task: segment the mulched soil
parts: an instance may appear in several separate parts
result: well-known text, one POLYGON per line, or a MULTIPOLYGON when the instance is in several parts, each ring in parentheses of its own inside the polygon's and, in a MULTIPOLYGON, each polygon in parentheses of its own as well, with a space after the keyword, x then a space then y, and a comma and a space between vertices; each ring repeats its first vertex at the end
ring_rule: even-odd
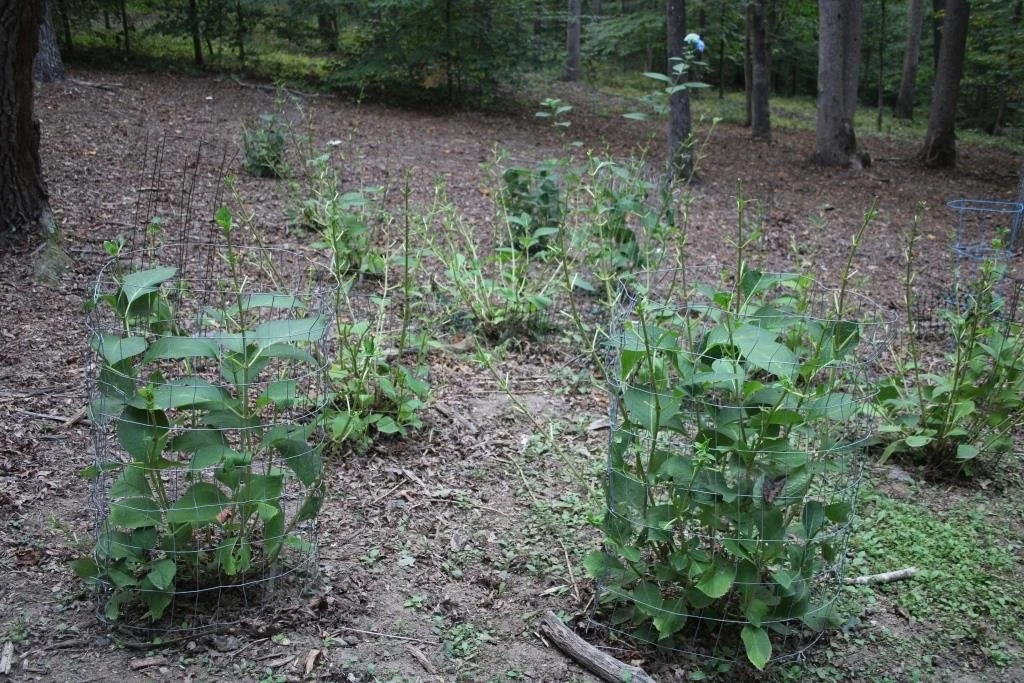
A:
MULTIPOLYGON (((550 502, 587 494, 599 471, 606 432, 586 427, 606 414, 606 401, 597 389, 572 390, 563 379, 576 370, 569 350, 555 341, 513 347, 501 361, 517 397, 542 419, 557 423, 569 450, 586 455, 588 483, 531 439, 536 428, 521 416, 493 377, 467 355, 440 353, 431 355, 432 402, 424 430, 405 440, 382 440, 363 454, 339 453, 328 466, 329 500, 320 517, 319 579, 293 600, 273 600, 224 631, 156 646, 149 635, 112 630, 96 619, 95 602, 67 566, 91 544, 94 501, 88 483, 76 475, 93 460, 89 428, 84 420, 86 343, 83 307, 104 258, 102 242, 119 234, 138 234, 153 205, 180 200, 164 181, 175 173, 194 193, 196 210, 213 210, 223 171, 236 174, 237 203, 252 209, 254 226, 274 245, 311 252, 308 237, 285 228, 287 193, 273 181, 245 177, 238 163, 241 127, 276 106, 274 90, 222 78, 119 72, 73 72, 74 80, 43 86, 37 96, 46 178, 72 267, 53 285, 34 278, 35 244, 9 245, 0 257, 0 645, 13 644, 12 679, 74 681, 302 679, 306 675, 327 680, 593 680, 537 634, 536 617, 545 610, 583 615, 594 589, 580 574, 579 555, 598 542, 594 531, 550 502), (451 627, 462 622, 490 635, 474 644, 474 656, 454 657, 451 627)), ((889 310, 900 310, 905 233, 923 201, 919 262, 928 274, 952 273, 949 245, 955 217, 945 204, 958 197, 1008 199, 1017 185, 1015 158, 994 148, 964 148, 956 171, 923 171, 909 143, 873 136, 861 141, 875 162, 868 170, 826 169, 812 164, 813 133, 776 129, 772 144, 752 142, 742 127, 721 124, 713 129, 693 190, 689 252, 704 262, 730 262, 738 194, 756 201, 762 232, 748 256, 767 270, 802 268, 833 285, 845 263, 851 236, 873 203, 878 213, 854 262, 858 287, 889 310)), ((499 113, 411 112, 317 96, 283 107, 297 130, 310 132, 316 147, 335 140, 347 187, 385 186, 395 198, 408 177, 413 206, 429 205, 439 178, 467 220, 484 227, 493 215, 486 165, 502 149, 516 162, 530 163, 560 154, 562 140, 527 108, 499 113)), ((608 100, 585 88, 553 84, 551 93, 574 105, 572 136, 598 152, 626 156, 660 136, 660 124, 636 124, 606 113, 608 100)), ((654 663, 663 680, 686 680, 678 666, 654 663)))

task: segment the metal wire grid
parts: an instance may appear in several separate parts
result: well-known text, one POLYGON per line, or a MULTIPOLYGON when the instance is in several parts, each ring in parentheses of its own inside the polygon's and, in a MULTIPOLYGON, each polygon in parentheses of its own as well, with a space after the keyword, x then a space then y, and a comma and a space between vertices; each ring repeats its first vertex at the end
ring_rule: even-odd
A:
MULTIPOLYGON (((607 471, 608 515, 618 524, 629 525, 635 537, 667 538, 678 547, 695 547, 706 551, 709 557, 739 562, 724 548, 744 540, 736 526, 741 518, 764 529, 764 513, 770 509, 800 511, 808 500, 825 506, 843 505, 850 511, 849 517, 825 521, 812 543, 800 540, 787 525, 781 538, 761 538, 759 543, 781 543, 799 553, 819 552, 826 543, 831 549, 828 559, 822 558, 809 584, 813 608, 810 615, 827 613, 838 598, 862 469, 862 453, 874 425, 859 409, 868 402, 866 375, 879 371, 876 366, 894 333, 894 320, 864 296, 846 294, 843 302, 844 320, 858 323, 860 335, 855 351, 807 379, 803 391, 812 395, 815 382, 842 389, 842 394, 822 394, 838 404, 819 406, 819 417, 789 438, 790 451, 771 453, 774 461, 806 462, 807 481, 801 485, 762 466, 719 475, 715 487, 692 478, 688 484, 672 479, 651 484, 651 477, 629 464, 651 453, 675 454, 693 463, 698 457, 697 437, 714 430, 708 416, 730 411, 736 416, 752 406, 732 404, 729 392, 694 393, 683 400, 674 430, 660 430, 655 444, 649 431, 628 429, 620 414, 624 393, 635 386, 627 379, 612 382, 611 439, 607 471), (633 505, 636 495, 617 496, 630 490, 642 493, 648 511, 659 506, 671 510, 678 498, 709 501, 717 498, 718 527, 691 516, 673 519, 668 537, 664 525, 652 526, 645 513, 633 505), (719 527, 724 519, 735 520, 723 529, 719 527), (729 502, 722 491, 732 491, 729 502)), ((626 642, 644 642, 699 661, 730 661, 742 656, 738 638, 740 627, 749 623, 735 599, 679 612, 656 605, 637 603, 634 596, 634 605, 686 623, 671 640, 660 640, 656 631, 627 630, 612 617, 595 625, 618 635, 626 642)), ((640 302, 649 302, 650 292, 670 292, 681 320, 687 321, 698 340, 725 312, 698 290, 703 283, 721 281, 714 268, 691 268, 686 271, 656 272, 643 277, 642 284, 626 288, 615 315, 612 337, 621 349, 628 330, 637 328, 640 302)), ((774 659, 796 656, 820 637, 801 625, 802 608, 761 622, 774 633, 774 659)), ((833 323, 840 293, 815 285, 802 307, 808 323, 833 323)), ((770 575, 738 578, 733 592, 767 589, 770 575)), ((771 326, 771 313, 759 319, 756 314, 744 320, 760 326, 771 326)), ((758 452, 736 452, 733 457, 763 463, 758 452)), ((685 357, 701 353, 684 342, 679 352, 685 357)), ((597 581, 601 597, 610 595, 605 581, 597 581)), ((671 396, 659 396, 660 405, 671 405, 671 396)), ((621 600, 624 591, 616 590, 613 597, 621 600)), ((681 596, 687 588, 679 585, 677 591, 681 596)))
MULTIPOLYGON (((294 345, 300 352, 273 356, 255 377, 233 377, 221 367, 220 358, 154 359, 137 378, 106 363, 95 340, 142 338, 149 348, 170 336, 213 339, 226 331, 223 319, 211 312, 228 310, 243 311, 248 344, 261 344, 257 331, 270 324, 296 340, 310 339, 306 326, 289 333, 290 321, 298 319, 328 322, 332 310, 326 296, 327 272, 290 251, 235 247, 229 251, 224 245, 179 243, 125 253, 120 260, 107 263, 96 280, 95 298, 116 294, 124 275, 144 268, 172 265, 179 270, 163 287, 172 315, 166 327, 155 330, 145 323, 127 325, 105 305, 94 306, 87 319, 92 351, 87 372, 97 476, 94 480, 95 539, 106 544, 94 554, 100 566, 127 551, 152 559, 165 556, 177 558, 180 572, 175 576, 173 602, 159 623, 146 622, 141 607, 125 605, 118 624, 133 629, 191 632, 218 628, 255 615, 252 610, 283 579, 305 576, 316 570, 316 515, 271 534, 269 525, 253 537, 250 568, 234 573, 202 570, 234 543, 212 525, 186 539, 170 534, 166 522, 167 505, 159 512, 123 494, 127 476, 141 478, 160 490, 172 508, 197 483, 221 493, 246 491, 219 510, 219 525, 274 496, 258 491, 259 485, 277 489, 281 517, 294 521, 307 497, 323 496, 318 460, 325 437, 317 419, 327 401, 327 335, 294 345), (166 446, 157 467, 147 467, 126 450, 132 431, 151 426, 138 424, 135 414, 109 409, 107 398, 130 387, 136 395, 143 386, 168 400, 166 446), (230 427, 203 425, 201 411, 173 405, 194 406, 200 382, 178 382, 183 375, 204 381, 236 399, 249 397, 242 409, 246 416, 230 427), (222 461, 205 463, 190 443, 199 440, 221 444, 224 453, 256 453, 239 474, 229 474, 222 461), (155 537, 131 547, 139 538, 138 529, 114 528, 124 516, 153 515, 155 537), (286 450, 252 447, 270 434, 300 436, 304 446, 286 450), (231 257, 244 275, 240 281, 228 272, 231 257), (265 562, 258 554, 274 546, 281 547, 265 562)), ((102 604, 115 590, 106 584, 98 594, 102 604)))

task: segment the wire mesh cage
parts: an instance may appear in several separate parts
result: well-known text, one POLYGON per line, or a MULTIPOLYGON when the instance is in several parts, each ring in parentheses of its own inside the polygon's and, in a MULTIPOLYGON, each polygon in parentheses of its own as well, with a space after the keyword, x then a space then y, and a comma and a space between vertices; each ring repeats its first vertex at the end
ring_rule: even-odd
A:
POLYGON ((957 213, 957 225, 953 250, 958 257, 977 261, 986 259, 1003 258, 1016 249, 1021 216, 1024 211, 1024 203, 963 198, 949 202, 948 207, 957 213))
POLYGON ((621 297, 611 338, 618 375, 613 391, 604 527, 606 550, 588 558, 588 570, 597 577, 606 626, 618 634, 698 659, 733 659, 745 652, 755 664, 761 655, 781 657, 803 651, 823 628, 833 625, 860 476, 863 450, 872 430, 868 376, 891 339, 894 323, 867 298, 822 287, 805 277, 744 270, 732 282, 721 282, 706 270, 659 272, 621 297))
POLYGON ((326 384, 328 328, 332 310, 327 295, 327 271, 291 251, 207 243, 180 243, 126 252, 106 264, 98 276, 87 320, 91 350, 87 374, 95 456, 93 471, 96 544, 91 558, 80 561, 75 569, 99 589, 102 617, 126 627, 195 631, 253 617, 252 609, 285 579, 307 577, 316 567, 316 516, 323 499, 321 412, 328 399, 326 384))

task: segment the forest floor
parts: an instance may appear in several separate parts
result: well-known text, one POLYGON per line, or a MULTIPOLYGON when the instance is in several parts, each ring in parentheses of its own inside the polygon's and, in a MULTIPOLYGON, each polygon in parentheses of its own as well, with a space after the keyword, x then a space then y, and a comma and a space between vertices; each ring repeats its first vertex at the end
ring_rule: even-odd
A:
MULTIPOLYGON (((72 268, 48 285, 34 275, 31 243, 0 252, 0 641, 13 680, 398 680, 594 681, 540 635, 536 619, 549 609, 585 625, 595 586, 583 574, 581 558, 601 543, 591 520, 600 512, 607 398, 560 334, 504 348, 494 357, 511 380, 508 392, 471 355, 452 350, 430 354, 431 401, 424 413, 425 428, 405 439, 381 439, 365 452, 336 452, 326 467, 329 497, 319 519, 319 577, 291 602, 271 603, 220 633, 162 641, 150 634, 113 629, 96 618, 96 602, 68 565, 89 552, 94 521, 90 485, 77 474, 94 461, 90 429, 84 417, 87 344, 83 308, 105 257, 102 241, 143 230, 149 217, 135 215, 152 183, 144 159, 159 150, 164 169, 185 169, 201 147, 206 158, 228 152, 227 173, 236 174, 236 201, 253 212, 253 222, 273 245, 313 254, 313 237, 286 227, 287 189, 275 181, 244 176, 238 163, 242 126, 276 107, 274 90, 222 78, 78 70, 71 81, 43 86, 37 96, 44 170, 72 268), (519 404, 577 460, 573 466, 554 456, 519 404)), ((878 213, 854 262, 857 287, 889 311, 900 310, 905 235, 923 201, 919 263, 927 273, 951 273, 950 239, 957 217, 945 204, 959 198, 1010 199, 1017 185, 1015 158, 995 148, 963 147, 956 171, 925 171, 914 161, 915 143, 870 135, 861 140, 875 162, 866 170, 826 169, 810 163, 814 133, 777 126, 772 143, 751 142, 747 128, 723 124, 697 130, 707 144, 692 194, 688 251, 704 261, 730 263, 738 192, 757 202, 760 234, 747 256, 766 270, 803 270, 836 285, 854 233, 873 202, 878 213)), ((321 150, 333 141, 347 189, 377 184, 397 196, 409 177, 412 207, 429 205, 438 178, 469 224, 485 229, 493 219, 493 180, 482 168, 501 150, 523 166, 564 154, 564 140, 527 106, 499 113, 405 111, 321 96, 304 98, 301 118, 289 100, 283 111, 321 150)), ((969 603, 921 620, 902 601, 930 591, 927 580, 846 592, 850 621, 799 657, 770 668, 766 680, 1023 681, 1021 642, 986 624, 986 607, 970 603, 971 586, 961 587, 969 603)), ((992 532, 995 540, 968 534, 964 547, 992 542, 1014 554, 1023 546, 1020 468, 1014 463, 1000 479, 932 484, 912 468, 872 467, 864 486, 862 523, 878 536, 905 523, 907 506, 957 529, 992 532)), ((600 154, 624 157, 658 147, 662 124, 624 121, 625 103, 586 88, 553 83, 549 93, 574 106, 568 136, 600 154)), ((700 672, 671 658, 622 648, 611 651, 665 681, 697 679, 700 672)), ((1021 572, 989 576, 983 560, 971 583, 995 582, 1003 617, 1022 619, 1021 572)), ((194 208, 212 214, 221 176, 203 174, 194 208)), ((758 678, 738 664, 724 680, 758 678)), ((854 569, 882 571, 899 567, 860 562, 854 569)), ((583 633, 603 646, 599 629, 583 633)), ((861 552, 855 535, 851 558, 861 552)))

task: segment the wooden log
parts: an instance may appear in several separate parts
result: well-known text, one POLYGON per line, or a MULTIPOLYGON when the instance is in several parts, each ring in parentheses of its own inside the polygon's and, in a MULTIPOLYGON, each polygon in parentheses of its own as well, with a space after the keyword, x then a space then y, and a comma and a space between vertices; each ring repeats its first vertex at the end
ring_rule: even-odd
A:
POLYGON ((590 645, 571 630, 551 611, 546 611, 540 621, 541 631, 554 642, 557 647, 572 659, 603 680, 612 683, 621 683, 626 680, 635 683, 656 683, 656 681, 641 669, 624 663, 590 645))

